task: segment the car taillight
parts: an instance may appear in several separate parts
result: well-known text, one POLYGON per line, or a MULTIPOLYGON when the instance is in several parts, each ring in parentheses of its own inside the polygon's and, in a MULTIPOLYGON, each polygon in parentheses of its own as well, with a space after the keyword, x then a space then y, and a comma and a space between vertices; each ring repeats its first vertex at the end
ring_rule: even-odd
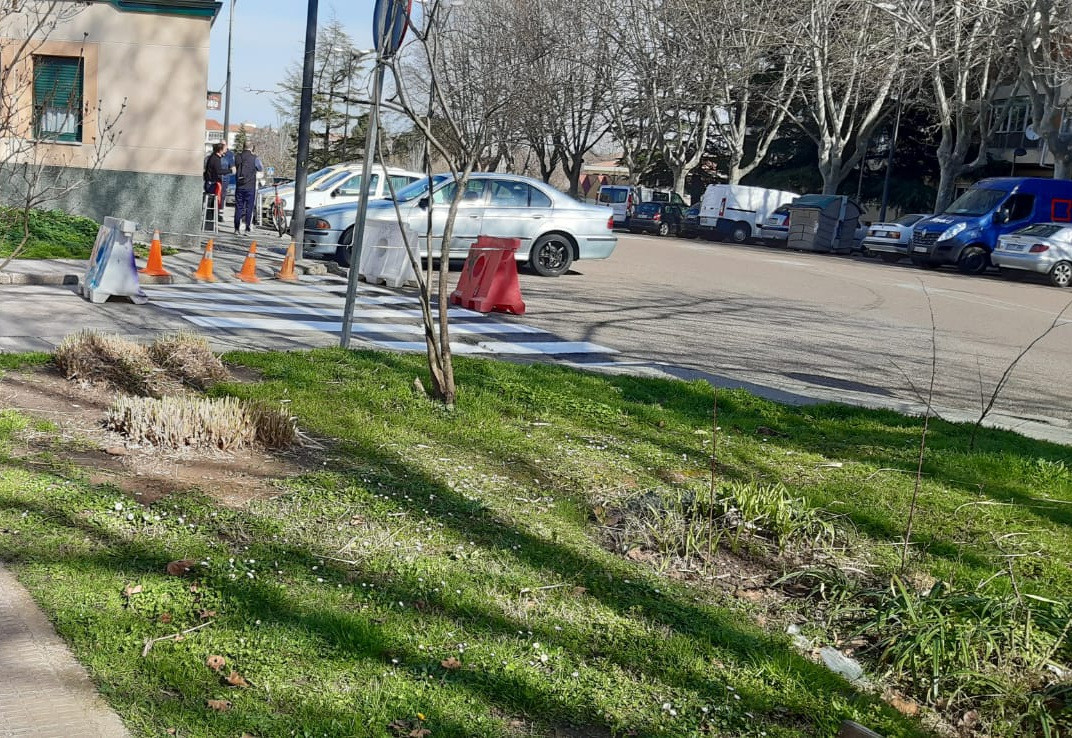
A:
POLYGON ((608 219, 607 224, 608 230, 613 230, 614 226, 614 218, 612 214, 608 219))
POLYGON ((784 223, 784 227, 789 227, 790 225, 790 220, 791 216, 787 215, 785 220, 784 223))
POLYGON ((1050 247, 1044 244, 1034 244, 1029 248, 1029 253, 1042 253, 1048 251, 1050 247))
POLYGON ((655 221, 660 221, 661 219, 661 213, 657 213, 655 214, 654 214, 652 219, 655 221))

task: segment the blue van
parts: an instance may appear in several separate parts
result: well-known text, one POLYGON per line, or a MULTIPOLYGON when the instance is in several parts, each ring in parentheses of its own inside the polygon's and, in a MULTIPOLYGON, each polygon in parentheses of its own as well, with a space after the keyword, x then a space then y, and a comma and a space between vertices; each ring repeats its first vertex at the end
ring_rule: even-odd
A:
POLYGON ((914 265, 927 267, 954 263, 962 273, 976 274, 984 272, 991 263, 990 256, 1000 237, 1037 222, 1072 222, 1072 181, 1024 177, 987 178, 976 183, 942 213, 921 220, 915 224, 909 254, 914 265))

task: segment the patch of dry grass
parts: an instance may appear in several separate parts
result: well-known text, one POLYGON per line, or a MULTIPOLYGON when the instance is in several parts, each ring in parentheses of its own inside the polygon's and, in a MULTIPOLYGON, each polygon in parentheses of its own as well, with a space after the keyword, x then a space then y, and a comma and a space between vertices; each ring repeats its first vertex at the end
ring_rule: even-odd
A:
POLYGON ((157 338, 148 348, 148 352, 154 362, 184 384, 203 391, 215 383, 230 379, 230 375, 219 358, 211 351, 206 340, 198 335, 186 331, 157 338))
POLYGON ((136 443, 168 448, 208 448, 226 451, 260 445, 273 448, 283 448, 294 444, 298 437, 295 420, 281 408, 273 408, 263 404, 248 404, 234 398, 165 397, 153 398, 118 396, 108 415, 105 425, 136 443))
POLYGON ((149 351, 145 346, 118 336, 106 335, 91 331, 83 331, 66 337, 54 353, 55 363, 69 380, 75 379, 105 384, 123 392, 140 396, 159 397, 166 393, 172 383, 164 372, 155 364, 149 351))

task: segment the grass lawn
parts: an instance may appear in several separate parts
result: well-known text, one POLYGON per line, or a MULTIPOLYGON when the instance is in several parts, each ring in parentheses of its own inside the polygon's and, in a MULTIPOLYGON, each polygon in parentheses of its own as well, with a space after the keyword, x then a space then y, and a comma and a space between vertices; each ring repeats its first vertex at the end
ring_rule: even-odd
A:
MULTIPOLYGON (((29 221, 30 239, 18 258, 33 259, 89 259, 99 226, 96 222, 90 219, 54 210, 50 211, 31 211, 29 221)), ((0 259, 9 256, 22 240, 23 230, 20 210, 0 207, 0 259)))
MULTIPOLYGON (((703 582, 664 575, 658 559, 635 560, 609 550, 595 510, 705 491, 709 466, 712 390, 706 384, 584 374, 554 367, 456 359, 460 395, 453 413, 414 393, 413 378, 425 374, 422 357, 327 350, 302 353, 229 355, 228 360, 260 371, 261 382, 218 386, 213 393, 288 403, 303 430, 324 444, 321 471, 279 482, 277 495, 235 510, 212 502, 211 489, 189 490, 144 507, 114 488, 89 483, 85 471, 62 463, 63 445, 46 454, 15 456, 18 438, 49 429, 9 411, 0 411, 0 557, 11 564, 136 735, 252 736, 832 736, 843 719, 854 719, 889 737, 927 735, 918 722, 848 684, 799 652, 761 606, 703 582), (221 655, 250 685, 232 688, 204 664, 209 655, 221 655), (168 577, 165 564, 178 558, 198 561, 191 578, 168 577), (145 641, 212 621, 183 640, 159 642, 143 657, 145 641), (216 698, 232 703, 225 712, 207 707, 216 698)), ((1072 479, 1067 448, 988 430, 970 453, 967 428, 934 422, 915 526, 913 573, 1003 594, 1013 589, 1062 601, 1072 598, 1072 479)), ((719 473, 723 484, 780 484, 811 507, 833 514, 856 560, 881 579, 896 569, 912 489, 921 421, 893 414, 838 406, 789 408, 737 391, 719 391, 719 473)))

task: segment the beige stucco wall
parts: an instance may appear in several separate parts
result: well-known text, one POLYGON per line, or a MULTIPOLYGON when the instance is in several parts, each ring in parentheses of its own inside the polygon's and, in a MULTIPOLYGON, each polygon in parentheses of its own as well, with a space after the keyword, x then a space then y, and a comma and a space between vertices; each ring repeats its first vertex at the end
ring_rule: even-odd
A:
MULTIPOLYGON (((100 166, 106 170, 200 176, 204 155, 204 121, 211 25, 209 19, 120 11, 109 5, 97 4, 86 7, 47 31, 47 39, 40 39, 31 46, 33 54, 84 55, 85 61, 83 144, 44 144, 38 147, 39 161, 62 166, 91 166, 97 150, 99 126, 114 120, 114 142, 104 154, 100 166)), ((9 14, 0 20, 0 60, 9 65, 15 44, 26 37, 26 14, 9 14)), ((29 90, 23 83, 24 94, 21 102, 23 135, 30 133, 29 90)))

